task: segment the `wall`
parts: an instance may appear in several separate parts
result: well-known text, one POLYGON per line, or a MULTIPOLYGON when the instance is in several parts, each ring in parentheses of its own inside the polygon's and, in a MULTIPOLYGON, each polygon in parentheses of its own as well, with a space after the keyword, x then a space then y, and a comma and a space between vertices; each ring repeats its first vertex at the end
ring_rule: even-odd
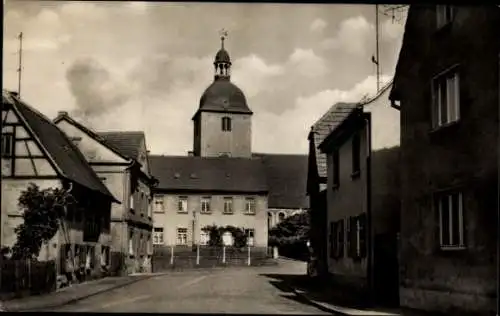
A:
POLYGON ((166 245, 175 245, 176 241, 176 227, 187 228, 188 232, 188 245, 192 244, 193 238, 192 229, 193 211, 196 210, 196 228, 197 234, 194 238, 199 238, 199 233, 200 229, 206 226, 215 224, 219 226, 233 225, 238 227, 251 228, 255 229, 255 233, 254 242, 255 246, 266 247, 268 239, 267 218, 267 196, 261 196, 247 195, 256 198, 256 215, 248 215, 243 213, 246 196, 233 196, 233 214, 223 214, 224 204, 224 197, 232 195, 212 195, 211 214, 200 214, 201 197, 206 195, 188 195, 188 213, 177 213, 177 207, 178 195, 166 194, 163 196, 165 209, 165 213, 153 213, 153 219, 154 227, 163 227, 164 231, 164 240, 166 245))
POLYGON ((283 218, 285 219, 290 216, 301 213, 307 211, 304 209, 294 209, 274 208, 269 208, 268 211, 268 227, 271 228, 279 224, 280 222, 280 214, 283 214, 283 218))
POLYGON ((401 260, 401 284, 400 289, 401 305, 422 309, 447 311, 452 309, 475 310, 483 313, 494 308, 496 273, 495 269, 497 189, 497 168, 498 158, 496 149, 498 138, 498 72, 491 70, 498 67, 500 24, 497 7, 455 7, 457 14, 452 26, 445 31, 436 33, 434 7, 428 6, 409 12, 407 33, 411 34, 406 51, 409 65, 402 65, 402 71, 398 80, 401 88, 401 116, 402 134, 401 139, 402 179, 401 260), (466 250, 442 252, 439 248, 438 221, 437 211, 433 204, 433 195, 436 191, 455 187, 462 188, 465 223, 466 250), (432 130, 430 105, 432 100, 429 81, 435 74, 456 63, 460 63, 460 106, 461 120, 456 124, 437 130, 432 130))
MULTIPOLYGON (((360 148, 361 164, 360 173, 358 177, 352 177, 352 137, 348 138, 344 144, 339 149, 339 184, 338 188, 333 189, 333 157, 331 152, 327 154, 328 177, 327 184, 327 224, 327 238, 329 238, 330 233, 330 223, 343 219, 344 221, 344 227, 347 227, 346 220, 351 216, 355 216, 367 212, 366 183, 366 175, 367 171, 366 160, 367 151, 366 136, 366 129, 360 132, 361 144, 360 148)), ((330 249, 330 243, 328 240, 327 259, 328 272, 334 275, 347 276, 353 276, 351 283, 364 283, 366 276, 366 257, 355 261, 351 258, 347 257, 347 247, 344 245, 344 256, 340 258, 336 259, 331 258, 330 249)), ((343 240, 347 240, 346 232, 343 240)))
POLYGON ((230 152, 232 157, 251 157, 252 130, 251 115, 245 114, 217 113, 209 112, 203 112, 200 114, 201 120, 201 156, 206 156, 208 157, 217 156, 221 153, 230 152), (226 116, 230 117, 232 130, 228 132, 222 131, 222 126, 221 119, 226 116))

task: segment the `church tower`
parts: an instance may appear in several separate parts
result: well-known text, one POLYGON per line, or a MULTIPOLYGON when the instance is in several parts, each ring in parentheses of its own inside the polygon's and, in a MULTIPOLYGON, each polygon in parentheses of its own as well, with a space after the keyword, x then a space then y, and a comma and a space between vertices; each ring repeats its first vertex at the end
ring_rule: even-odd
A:
POLYGON ((206 89, 201 98, 199 103, 199 107, 192 119, 194 124, 194 133, 193 152, 194 156, 211 157, 225 156, 234 157, 243 157, 250 158, 252 153, 251 149, 252 133, 251 134, 252 127, 251 120, 253 113, 248 106, 244 93, 235 85, 230 80, 232 62, 229 55, 224 46, 224 42, 227 36, 227 32, 221 33, 221 47, 215 56, 214 65, 215 74, 213 83, 206 89))

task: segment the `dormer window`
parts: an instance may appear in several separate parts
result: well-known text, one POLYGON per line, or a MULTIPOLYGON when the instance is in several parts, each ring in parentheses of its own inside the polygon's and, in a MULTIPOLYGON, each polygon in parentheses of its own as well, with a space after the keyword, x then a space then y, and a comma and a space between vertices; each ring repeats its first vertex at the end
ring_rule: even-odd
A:
POLYGON ((222 120, 222 131, 231 131, 232 128, 231 123, 231 118, 229 117, 223 117, 222 120))
POLYGON ((454 11, 453 6, 447 5, 438 5, 437 4, 436 9, 437 28, 439 28, 443 27, 448 24, 451 23, 454 17, 454 11))

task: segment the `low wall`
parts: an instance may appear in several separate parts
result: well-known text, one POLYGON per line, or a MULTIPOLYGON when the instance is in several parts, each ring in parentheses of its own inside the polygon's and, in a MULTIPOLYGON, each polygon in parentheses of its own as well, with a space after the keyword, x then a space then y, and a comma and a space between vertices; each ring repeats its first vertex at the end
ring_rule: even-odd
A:
POLYGON ((272 253, 266 248, 254 247, 238 249, 233 247, 208 247, 200 246, 198 249, 195 247, 163 246, 161 247, 155 247, 151 263, 153 272, 159 272, 174 269, 207 268, 225 266, 258 266, 275 264, 278 262, 272 258, 272 253))

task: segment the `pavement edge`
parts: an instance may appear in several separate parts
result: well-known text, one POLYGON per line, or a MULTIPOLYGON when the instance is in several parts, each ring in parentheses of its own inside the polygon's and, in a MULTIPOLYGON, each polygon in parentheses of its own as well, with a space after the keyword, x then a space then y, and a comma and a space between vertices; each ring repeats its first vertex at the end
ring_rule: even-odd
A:
POLYGON ((323 311, 328 312, 334 315, 348 315, 350 314, 342 313, 330 307, 325 304, 318 302, 310 298, 305 292, 301 291, 286 283, 284 285, 296 295, 307 301, 308 303, 317 308, 323 311))
POLYGON ((5 311, 18 312, 35 312, 55 308, 64 306, 69 305, 88 298, 110 291, 117 289, 154 277, 159 276, 155 274, 147 275, 142 277, 138 277, 134 279, 121 284, 119 284, 85 295, 70 299, 64 302, 50 305, 41 307, 23 309, 15 310, 9 310, 5 309, 5 311))

